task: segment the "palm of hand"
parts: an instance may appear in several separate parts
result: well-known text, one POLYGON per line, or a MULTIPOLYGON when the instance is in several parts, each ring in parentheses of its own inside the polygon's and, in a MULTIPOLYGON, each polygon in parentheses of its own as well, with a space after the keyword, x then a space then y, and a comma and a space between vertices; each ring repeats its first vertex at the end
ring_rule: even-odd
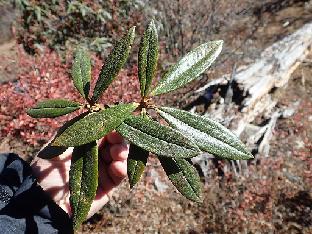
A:
MULTIPOLYGON (((127 159, 129 150, 129 146, 124 141, 122 137, 117 132, 112 132, 99 141, 99 183, 96 196, 91 206, 88 216, 89 218, 107 203, 109 198, 108 195, 114 188, 120 184, 127 174, 127 159)), ((54 158, 49 160, 43 159, 37 157, 32 163, 31 166, 39 184, 48 195, 66 212, 71 216, 71 210, 69 200, 70 193, 69 190, 69 174, 72 152, 72 148, 68 148, 65 152, 54 158)))

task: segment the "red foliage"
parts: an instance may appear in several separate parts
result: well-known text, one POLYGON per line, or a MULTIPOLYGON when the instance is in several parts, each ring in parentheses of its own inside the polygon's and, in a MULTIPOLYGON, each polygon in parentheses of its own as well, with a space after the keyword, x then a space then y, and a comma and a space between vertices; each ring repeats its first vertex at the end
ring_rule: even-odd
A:
MULTIPOLYGON (((37 145, 46 142, 63 123, 75 114, 70 115, 53 119, 34 119, 26 114, 26 109, 33 106, 39 101, 44 99, 61 98, 69 99, 84 102, 75 89, 70 78, 70 59, 66 57, 65 62, 54 52, 47 50, 43 53, 35 57, 32 57, 19 50, 19 64, 22 70, 16 81, 0 85, 0 124, 1 128, 0 133, 0 140, 8 135, 18 138, 32 145, 37 145)), ((136 76, 136 68, 132 68, 129 72, 122 70, 118 78, 104 94, 101 103, 129 102, 138 97, 139 91, 139 87, 136 76)), ((92 57, 93 64, 92 77, 97 77, 99 73, 102 63, 97 57, 92 57)), ((93 79, 93 87, 95 80, 97 79, 93 79)))

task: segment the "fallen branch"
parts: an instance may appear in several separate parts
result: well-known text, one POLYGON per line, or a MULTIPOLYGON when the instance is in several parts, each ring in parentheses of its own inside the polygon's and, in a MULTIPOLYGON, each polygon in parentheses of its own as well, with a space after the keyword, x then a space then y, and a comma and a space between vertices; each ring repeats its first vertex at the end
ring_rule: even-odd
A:
MULTIPOLYGON (((274 95, 274 91, 286 86, 292 74, 301 63, 307 61, 306 58, 311 51, 312 39, 312 23, 308 23, 294 33, 277 42, 263 51, 259 59, 248 66, 237 68, 234 67, 232 73, 223 76, 209 83, 195 92, 203 94, 212 90, 219 90, 215 87, 221 87, 228 86, 226 94, 216 102, 209 106, 209 116, 218 120, 231 129, 247 143, 254 152, 257 152, 258 156, 269 156, 270 142, 277 119, 281 116, 288 116, 282 110, 276 107, 278 101, 274 95), (254 122, 256 118, 260 118, 265 119, 267 123, 263 126, 257 126, 254 122), (239 104, 232 101, 238 98, 242 100, 239 104), (233 85, 237 87, 237 90, 232 90, 233 85)), ((247 164, 243 162, 234 161, 231 166, 235 174, 247 168, 247 164)), ((202 160, 198 159, 199 163, 202 160)))

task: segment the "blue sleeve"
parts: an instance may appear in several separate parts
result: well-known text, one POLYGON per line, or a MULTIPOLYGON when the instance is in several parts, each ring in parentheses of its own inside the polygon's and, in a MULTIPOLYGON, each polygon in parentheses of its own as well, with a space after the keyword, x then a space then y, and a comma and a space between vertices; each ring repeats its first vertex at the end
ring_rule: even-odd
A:
POLYGON ((0 233, 5 234, 10 234, 29 233, 33 234, 38 233, 46 234, 55 233, 71 233, 71 222, 66 212, 61 209, 56 203, 54 203, 37 183, 35 179, 32 175, 32 171, 29 165, 15 154, 0 154, 0 233))

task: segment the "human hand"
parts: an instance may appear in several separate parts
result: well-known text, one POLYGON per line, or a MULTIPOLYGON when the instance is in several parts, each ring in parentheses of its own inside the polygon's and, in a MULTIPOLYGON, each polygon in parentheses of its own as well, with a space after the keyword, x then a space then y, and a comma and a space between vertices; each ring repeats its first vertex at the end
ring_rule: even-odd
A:
MULTIPOLYGON (((88 214, 88 218, 94 214, 108 202, 109 198, 108 196, 114 188, 118 186, 127 174, 127 159, 129 151, 129 146, 125 143, 123 138, 116 132, 111 132, 99 141, 99 180, 97 192, 88 214)), ((70 192, 69 191, 69 173, 73 148, 68 148, 66 151, 58 156, 48 160, 36 157, 31 164, 33 172, 36 177, 38 182, 45 192, 70 216, 72 214, 69 201, 70 192)))

